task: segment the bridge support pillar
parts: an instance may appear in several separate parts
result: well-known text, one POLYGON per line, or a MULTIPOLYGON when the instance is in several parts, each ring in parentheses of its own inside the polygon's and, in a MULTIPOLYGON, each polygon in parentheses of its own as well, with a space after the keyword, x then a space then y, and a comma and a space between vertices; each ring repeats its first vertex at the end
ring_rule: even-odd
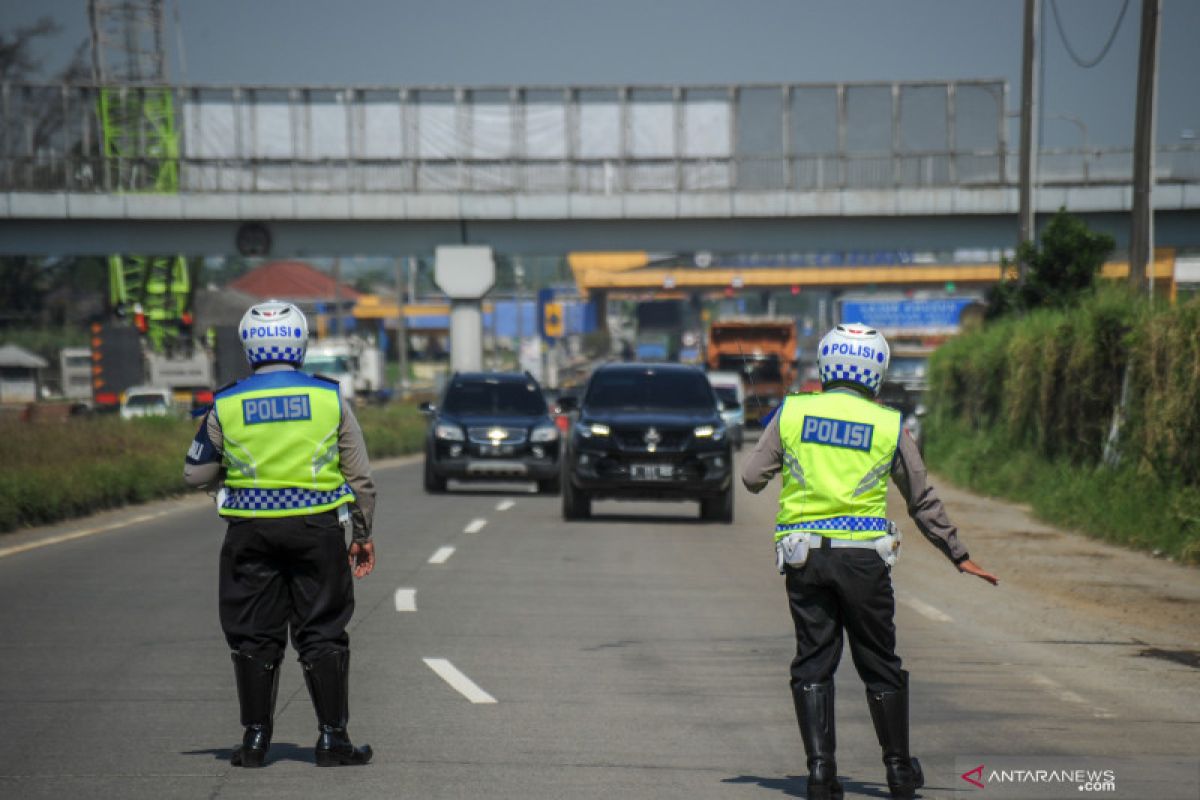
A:
POLYGON ((435 267, 435 282, 450 300, 450 357, 452 370, 458 372, 483 370, 483 328, 482 299, 494 285, 495 267, 491 248, 484 246, 440 246, 436 248, 435 267))

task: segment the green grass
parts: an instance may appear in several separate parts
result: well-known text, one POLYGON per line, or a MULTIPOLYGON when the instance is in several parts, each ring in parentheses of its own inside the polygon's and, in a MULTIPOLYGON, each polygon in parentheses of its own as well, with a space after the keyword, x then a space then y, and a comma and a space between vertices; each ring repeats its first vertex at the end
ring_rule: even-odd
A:
POLYGON ((1029 446, 1016 445, 995 429, 980 432, 960 422, 931 419, 926 428, 926 457, 932 469, 957 484, 983 493, 1029 504, 1039 518, 1114 543, 1166 554, 1186 564, 1200 564, 1200 491, 1198 487, 1161 481, 1146 469, 1129 466, 1117 469, 1086 465, 1068 459, 1046 459, 1029 446))
MULTIPOLYGON (((179 419, 142 419, 126 421, 107 415, 56 422, 24 423, 14 419, 0 420, 0 438, 11 458, 0 476, 0 531, 55 522, 115 507, 144 502, 190 491, 182 481, 183 458, 197 425, 196 421, 179 419)), ((363 408, 357 414, 372 458, 382 458, 420 451, 426 422, 414 406, 396 405, 363 408)))

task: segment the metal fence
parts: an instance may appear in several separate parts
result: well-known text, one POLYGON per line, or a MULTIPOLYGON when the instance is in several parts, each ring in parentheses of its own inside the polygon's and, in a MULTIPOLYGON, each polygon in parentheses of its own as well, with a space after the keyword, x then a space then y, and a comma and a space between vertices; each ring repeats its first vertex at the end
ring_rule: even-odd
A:
MULTIPOLYGON (((147 192, 164 165, 176 167, 180 192, 563 193, 786 191, 1013 185, 1017 162, 1005 145, 1007 85, 999 80, 876 84, 590 87, 409 88, 125 87, 107 92, 168 94, 173 118, 166 147, 161 130, 123 131, 121 148, 106 147, 106 126, 98 110, 101 87, 0 83, 0 191, 147 192)), ((1046 150, 1040 157, 1041 184, 1120 183, 1130 180, 1129 150, 1046 150)), ((1200 181, 1200 147, 1175 147, 1159 153, 1159 181, 1200 181)))

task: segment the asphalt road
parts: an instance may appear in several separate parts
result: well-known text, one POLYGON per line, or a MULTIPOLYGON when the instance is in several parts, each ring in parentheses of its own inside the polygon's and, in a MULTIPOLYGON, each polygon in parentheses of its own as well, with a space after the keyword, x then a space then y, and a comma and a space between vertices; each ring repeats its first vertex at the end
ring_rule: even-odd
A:
MULTIPOLYGON (((770 542, 774 498, 739 494, 735 525, 699 524, 695 505, 598 503, 594 521, 563 524, 557 499, 532 495, 521 487, 425 496, 417 462, 379 468, 378 569, 357 585, 358 606, 352 629, 351 735, 375 747, 375 762, 363 769, 319 770, 313 764, 314 718, 293 653, 284 664, 273 749, 266 770, 233 769, 227 759, 240 734, 231 665, 216 619, 216 566, 223 527, 203 498, 166 503, 0 539, 0 796, 18 798, 358 798, 677 798, 803 797, 805 768, 786 679, 793 641, 780 577, 774 572, 770 542), (3 550, 97 528, 92 534, 16 553, 3 550)), ((1194 645, 1197 629, 1142 629, 1038 591, 1053 573, 997 589, 958 573, 918 536, 910 536, 896 573, 901 654, 912 674, 913 748, 926 765, 927 797, 959 797, 974 790, 958 774, 981 763, 1052 757, 1062 764, 1082 756, 1120 766, 1115 797, 1200 797, 1200 670, 1171 659, 1137 657, 1130 643, 1175 652, 1194 645)), ((847 657, 838 678, 839 768, 851 797, 887 797, 863 691, 847 657)), ((972 554, 1003 576, 1003 549, 1036 547, 1028 539, 1006 541, 994 529, 972 554)), ((998 506, 957 493, 967 518, 1000 519, 998 506)), ((1181 581, 1195 589, 1196 572, 1154 562, 1181 581)), ((991 785, 982 797, 1039 797, 1030 786, 1013 795, 991 785)), ((1088 565, 1103 577, 1104 559, 1088 565)))

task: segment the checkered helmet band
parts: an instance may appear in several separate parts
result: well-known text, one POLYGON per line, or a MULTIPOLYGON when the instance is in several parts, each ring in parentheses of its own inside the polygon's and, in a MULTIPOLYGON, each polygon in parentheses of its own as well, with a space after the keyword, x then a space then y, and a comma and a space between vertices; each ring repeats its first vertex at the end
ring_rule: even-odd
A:
POLYGON ((873 328, 857 323, 838 325, 823 338, 818 347, 817 361, 820 380, 826 386, 837 382, 855 384, 867 390, 873 395, 878 394, 890 361, 890 351, 885 338, 873 328))
POLYGON ((308 326, 304 315, 294 304, 272 300, 251 307, 243 317, 239 326, 239 337, 252 367, 268 363, 289 363, 298 367, 303 363, 308 340, 308 326))

